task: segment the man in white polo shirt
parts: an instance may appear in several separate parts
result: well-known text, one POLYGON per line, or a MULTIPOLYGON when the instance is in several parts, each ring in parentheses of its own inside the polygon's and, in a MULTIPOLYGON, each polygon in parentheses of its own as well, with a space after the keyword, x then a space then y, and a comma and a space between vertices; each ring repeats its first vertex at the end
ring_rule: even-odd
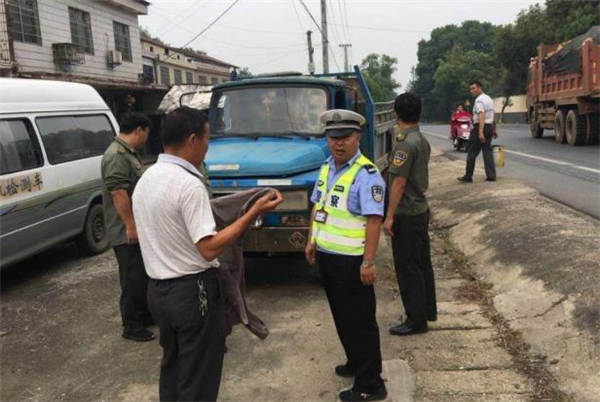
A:
POLYGON ((474 125, 470 134, 465 175, 457 179, 460 181, 466 183, 472 182, 476 158, 482 150, 487 181, 496 181, 496 172, 493 157, 492 142, 492 138, 497 138, 496 124, 493 107, 493 101, 490 96, 484 93, 482 83, 478 81, 472 81, 469 88, 471 95, 476 97, 473 109, 473 121, 474 125))
POLYGON ((161 134, 165 153, 160 155, 156 164, 147 170, 139 181, 133 196, 133 211, 145 266, 150 279, 148 286, 148 302, 150 310, 160 329, 160 343, 163 349, 159 388, 160 401, 216 401, 220 384, 225 345, 225 336, 223 328, 223 309, 224 297, 217 271, 219 264, 217 257, 240 236, 259 215, 274 209, 282 200, 281 193, 274 191, 257 200, 247 213, 231 225, 217 233, 206 187, 196 166, 201 166, 207 151, 210 133, 205 112, 182 106, 166 116, 161 134))

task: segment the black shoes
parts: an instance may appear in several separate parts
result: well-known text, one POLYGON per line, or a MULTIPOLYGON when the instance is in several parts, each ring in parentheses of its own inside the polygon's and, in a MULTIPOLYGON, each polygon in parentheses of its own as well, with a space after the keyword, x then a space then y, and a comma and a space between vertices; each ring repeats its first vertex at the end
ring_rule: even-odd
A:
POLYGON ((157 336, 153 333, 145 328, 141 327, 139 328, 127 328, 123 330, 122 337, 125 339, 131 340, 139 342, 144 342, 154 340, 157 336))
POLYGON ((472 179, 470 178, 468 178, 464 176, 460 177, 459 177, 456 179, 460 182, 465 183, 471 183, 472 181, 472 179))
POLYGON ((389 329, 390 334, 394 335, 403 336, 409 335, 426 333, 428 330, 426 323, 420 326, 416 326, 408 320, 403 323, 393 327, 389 329))
POLYGON ((386 399, 387 395, 387 390, 384 384, 380 389, 374 393, 366 393, 351 389, 340 392, 339 397, 341 401, 346 402, 351 402, 374 401, 381 401, 386 399))
POLYGON ((496 180, 496 178, 486 178, 486 181, 491 182, 495 182, 496 180))
POLYGON ((339 365, 335 367, 335 373, 339 376, 346 378, 348 378, 355 377, 356 373, 355 371, 347 366, 347 364, 343 364, 345 365, 339 365))

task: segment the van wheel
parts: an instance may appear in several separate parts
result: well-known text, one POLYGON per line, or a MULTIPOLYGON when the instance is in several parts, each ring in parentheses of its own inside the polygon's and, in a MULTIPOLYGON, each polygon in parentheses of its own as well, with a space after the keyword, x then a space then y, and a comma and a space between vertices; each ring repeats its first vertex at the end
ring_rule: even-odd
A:
POLYGON ((109 242, 106 227, 105 229, 103 208, 101 204, 93 204, 89 210, 86 219, 84 229, 76 241, 79 248, 86 254, 92 255, 101 253, 107 250, 109 246, 109 242))
POLYGON ((598 114, 586 114, 586 145, 597 145, 600 141, 600 120, 598 114))

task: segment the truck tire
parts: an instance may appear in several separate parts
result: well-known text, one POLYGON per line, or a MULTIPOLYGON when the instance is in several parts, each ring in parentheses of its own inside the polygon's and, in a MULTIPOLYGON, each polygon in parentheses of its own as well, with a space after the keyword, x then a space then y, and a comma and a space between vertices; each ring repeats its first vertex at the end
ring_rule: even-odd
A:
POLYGON ((565 127, 565 134, 567 143, 572 146, 577 146, 585 144, 586 134, 586 121, 585 116, 579 115, 575 109, 571 109, 567 114, 566 118, 565 127))
POLYGON ((108 234, 104 224, 104 216, 102 204, 92 204, 86 217, 83 231, 76 240, 77 245, 84 254, 93 255, 101 253, 107 250, 109 246, 108 234))
POLYGON ((534 138, 538 139, 543 137, 544 130, 539 123, 535 111, 532 111, 530 115, 530 122, 531 136, 534 138))
POLYGON ((597 114, 586 114, 586 145, 596 145, 600 143, 600 116, 597 114))
POLYGON ((566 142, 565 129, 565 114, 562 110, 558 110, 555 115, 555 125, 554 123, 555 129, 554 127, 555 133, 555 139, 557 143, 562 144, 566 142))

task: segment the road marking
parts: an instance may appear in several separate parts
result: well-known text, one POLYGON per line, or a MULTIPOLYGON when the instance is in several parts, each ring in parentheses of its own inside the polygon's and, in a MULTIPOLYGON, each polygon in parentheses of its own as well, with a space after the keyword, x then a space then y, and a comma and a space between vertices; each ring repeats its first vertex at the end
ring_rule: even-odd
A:
MULTIPOLYGON (((558 165, 565 166, 572 168, 590 172, 600 174, 600 170, 584 166, 577 165, 567 162, 545 158, 529 154, 511 150, 505 149, 505 153, 512 154, 524 157, 558 165)), ((448 137, 434 133, 422 130, 422 132, 428 135, 444 139, 449 141, 448 137)))

